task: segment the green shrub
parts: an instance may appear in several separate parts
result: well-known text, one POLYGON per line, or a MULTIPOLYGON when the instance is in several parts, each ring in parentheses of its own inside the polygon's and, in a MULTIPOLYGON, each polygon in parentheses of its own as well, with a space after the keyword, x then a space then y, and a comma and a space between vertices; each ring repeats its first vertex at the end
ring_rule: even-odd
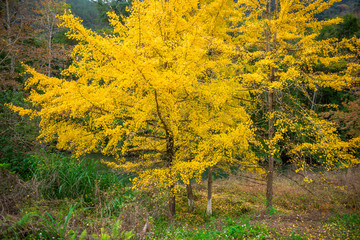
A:
POLYGON ((34 122, 25 117, 21 117, 12 111, 5 105, 9 103, 13 103, 19 106, 23 106, 27 104, 23 99, 22 93, 21 91, 5 90, 0 90, 0 164, 6 164, 8 170, 18 174, 24 180, 28 180, 33 176, 34 166, 34 159, 30 156, 29 152, 33 150, 35 142, 34 141, 36 133, 34 122))
POLYGON ((33 173, 35 170, 35 161, 33 157, 23 152, 17 147, 13 145, 9 145, 4 142, 7 142, 6 138, 0 138, 0 146, 4 146, 2 150, 2 157, 0 161, 0 163, 6 165, 6 168, 12 172, 18 174, 22 180, 28 180, 32 178, 33 177, 33 173))
POLYGON ((85 202, 93 202, 100 196, 103 191, 116 190, 121 190, 124 186, 124 181, 117 175, 105 166, 96 160, 83 158, 79 159, 54 153, 46 153, 42 156, 38 155, 33 156, 36 160, 36 170, 35 174, 38 180, 43 182, 41 189, 44 196, 51 199, 62 199, 69 198, 74 199, 79 198, 83 198, 85 202))

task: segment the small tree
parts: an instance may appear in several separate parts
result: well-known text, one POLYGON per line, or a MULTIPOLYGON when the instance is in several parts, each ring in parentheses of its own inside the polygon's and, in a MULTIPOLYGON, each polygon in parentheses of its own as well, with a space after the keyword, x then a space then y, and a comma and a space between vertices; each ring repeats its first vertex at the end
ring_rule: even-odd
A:
POLYGON ((358 163, 359 159, 355 158, 351 153, 351 148, 355 147, 354 142, 342 142, 336 134, 336 130, 332 124, 319 118, 312 108, 313 104, 311 95, 316 93, 318 87, 330 87, 337 90, 352 86, 358 80, 359 65, 352 63, 353 55, 344 53, 335 38, 320 41, 316 39, 322 26, 339 23, 340 19, 336 18, 330 20, 318 21, 315 16, 338 0, 323 1, 313 0, 308 1, 294 0, 279 0, 253 1, 239 0, 237 10, 232 19, 234 40, 238 44, 239 54, 238 60, 239 66, 238 75, 241 82, 249 88, 265 110, 264 116, 267 120, 267 126, 263 126, 267 134, 267 139, 263 140, 265 150, 268 156, 267 183, 267 207, 272 208, 274 161, 275 156, 279 154, 279 143, 286 147, 288 156, 303 170, 308 164, 309 155, 317 156, 319 165, 323 163, 330 168, 358 163), (336 71, 329 71, 335 67, 336 71))
POLYGON ((19 67, 19 63, 23 57, 24 53, 24 42, 30 39, 32 34, 31 23, 31 11, 27 11, 31 6, 30 2, 19 3, 19 1, 13 0, 5 0, 0 2, 0 34, 1 38, 0 43, 0 88, 6 88, 10 86, 15 89, 17 86, 16 78, 18 78, 19 67))
POLYGON ((41 0, 37 2, 36 8, 34 11, 36 15, 37 24, 38 22, 40 32, 42 32, 45 37, 46 42, 47 62, 47 74, 50 78, 52 71, 52 62, 54 58, 59 57, 57 53, 62 52, 61 49, 54 50, 54 46, 53 41, 55 34, 59 31, 58 24, 60 24, 60 19, 57 18, 58 14, 61 14, 69 7, 64 0, 59 1, 51 0, 41 0))
POLYGON ((29 67, 28 71, 32 76, 27 82, 27 88, 33 88, 28 99, 34 106, 33 111, 11 106, 17 112, 40 117, 40 138, 46 141, 56 140, 58 149, 72 150, 79 155, 94 151, 115 156, 116 162, 107 163, 113 167, 120 167, 139 174, 133 181, 134 187, 143 188, 154 185, 168 189, 169 199, 169 217, 175 216, 175 192, 179 179, 188 185, 190 178, 200 179, 203 171, 221 161, 232 163, 237 162, 243 167, 255 167, 257 159, 250 152, 250 144, 253 140, 252 120, 241 105, 243 100, 249 98, 247 91, 239 85, 234 73, 232 57, 234 49, 230 43, 226 25, 226 16, 232 4, 223 0, 216 0, 202 4, 195 0, 180 1, 176 0, 165 1, 151 0, 143 2, 134 1, 130 16, 122 21, 113 13, 109 13, 110 22, 114 29, 111 35, 101 36, 83 27, 78 19, 69 14, 62 16, 63 26, 69 28, 68 36, 80 42, 73 50, 73 63, 63 74, 68 77, 73 77, 72 81, 42 75, 29 67), (136 156, 129 160, 128 156, 136 156))

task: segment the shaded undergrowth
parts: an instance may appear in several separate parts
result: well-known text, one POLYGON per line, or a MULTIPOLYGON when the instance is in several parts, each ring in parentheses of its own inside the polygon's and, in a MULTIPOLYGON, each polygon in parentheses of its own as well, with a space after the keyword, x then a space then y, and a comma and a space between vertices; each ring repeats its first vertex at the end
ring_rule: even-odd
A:
POLYGON ((131 188, 128 175, 114 171, 101 164, 98 160, 85 158, 78 159, 58 154, 43 154, 30 157, 33 164, 33 178, 26 182, 22 180, 14 173, 6 170, 6 164, 1 164, 0 198, 8 204, 0 207, 0 239, 275 239, 356 239, 360 236, 359 197, 357 181, 359 177, 357 170, 351 174, 345 172, 329 173, 325 175, 314 174, 312 184, 305 184, 295 175, 279 176, 275 181, 275 207, 269 210, 265 210, 265 186, 260 178, 249 182, 254 176, 241 172, 214 180, 213 209, 213 216, 206 216, 206 182, 193 185, 196 207, 194 211, 188 211, 186 191, 182 189, 177 194, 177 214, 175 220, 169 221, 166 216, 167 210, 167 195, 155 188, 145 191, 138 191, 131 188))

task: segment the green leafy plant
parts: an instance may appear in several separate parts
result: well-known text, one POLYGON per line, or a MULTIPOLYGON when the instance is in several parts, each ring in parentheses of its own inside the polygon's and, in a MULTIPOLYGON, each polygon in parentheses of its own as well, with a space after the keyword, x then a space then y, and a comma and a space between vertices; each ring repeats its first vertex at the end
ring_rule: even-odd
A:
POLYGON ((72 204, 70 207, 67 215, 64 222, 59 222, 54 218, 47 212, 46 213, 47 217, 40 216, 41 219, 46 229, 46 230, 40 233, 44 238, 55 238, 66 239, 66 232, 68 223, 72 215, 75 208, 76 208, 76 204, 73 206, 72 204))
POLYGON ((110 171, 107 167, 98 162, 97 160, 84 158, 78 159, 75 158, 53 153, 45 153, 42 155, 35 155, 36 163, 36 170, 35 174, 38 180, 43 182, 42 192, 46 197, 58 199, 73 198, 83 198, 85 202, 95 201, 100 193, 100 191, 104 191, 110 189, 118 189, 123 188, 124 185, 121 179, 115 173, 110 171))
POLYGON ((22 91, 5 90, 7 91, 0 91, 0 163, 7 164, 6 168, 13 172, 18 174, 24 180, 28 180, 33 176, 34 166, 34 159, 30 156, 29 151, 33 150, 35 144, 34 142, 36 130, 35 129, 34 121, 29 120, 27 117, 23 118, 16 116, 8 107, 4 106, 9 103, 19 104, 21 106, 25 106, 26 102, 23 100, 22 91))
POLYGON ((329 230, 330 232, 331 237, 335 239, 357 239, 360 235, 360 218, 358 214, 352 214, 354 215, 347 214, 341 215, 343 216, 337 215, 338 216, 332 218, 330 223, 329 223, 325 225, 325 229, 329 230))
POLYGON ((16 222, 10 226, 1 233, 0 234, 0 239, 7 239, 10 237, 16 239, 21 239, 22 236, 19 233, 19 229, 21 229, 25 228, 28 223, 35 217, 39 217, 39 214, 35 212, 29 212, 24 215, 16 222))
POLYGON ((97 235, 96 234, 92 234, 91 237, 96 240, 105 240, 118 239, 122 239, 127 240, 132 238, 136 235, 131 231, 125 232, 121 232, 120 229, 120 220, 117 220, 113 226, 113 227, 110 232, 107 231, 103 228, 101 228, 101 234, 97 235))
MULTIPOLYGON (((58 218, 54 217, 48 212, 46 211, 44 216, 35 210, 33 211, 27 212, 16 222, 10 226, 4 231, 3 235, 0 233, 0 239, 4 239, 2 237, 13 239, 32 239, 36 238, 45 239, 68 239, 72 235, 76 235, 76 231, 74 234, 74 230, 68 231, 68 224, 76 207, 76 204, 70 206, 67 214, 64 221, 57 220, 58 218), (72 234, 68 234, 67 232, 72 232, 72 234)), ((58 219, 63 219, 61 217, 58 219)))
POLYGON ((179 227, 175 225, 165 228, 161 231, 155 232, 154 236, 149 236, 149 238, 174 239, 266 239, 270 238, 271 234, 265 226, 258 224, 253 225, 249 223, 249 219, 245 218, 237 219, 230 218, 227 218, 224 226, 219 230, 215 223, 212 222, 208 223, 206 227, 202 228, 192 227, 185 227, 183 226, 179 227))
POLYGON ((270 215, 275 215, 279 213, 277 209, 274 207, 269 207, 271 208, 266 208, 265 211, 270 215))

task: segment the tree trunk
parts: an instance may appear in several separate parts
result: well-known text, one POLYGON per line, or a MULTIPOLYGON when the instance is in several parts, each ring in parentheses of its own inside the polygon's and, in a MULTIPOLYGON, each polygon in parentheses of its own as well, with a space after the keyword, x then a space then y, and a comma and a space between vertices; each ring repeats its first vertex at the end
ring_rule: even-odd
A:
POLYGON ((270 116, 268 121, 269 127, 268 133, 269 145, 269 150, 268 159, 269 163, 268 167, 267 178, 266 205, 267 208, 271 208, 273 205, 272 201, 273 195, 273 181, 274 161, 273 147, 272 140, 273 142, 274 129, 273 104, 273 91, 269 91, 268 101, 269 111, 270 116))
POLYGON ((53 49, 52 43, 54 32, 54 26, 55 20, 50 16, 48 16, 49 31, 48 40, 48 67, 47 74, 49 78, 51 76, 52 62, 52 53, 53 49))
POLYGON ((16 59, 13 51, 12 53, 11 51, 10 56, 10 73, 13 74, 15 73, 15 69, 16 59))
POLYGON ((166 154, 167 166, 169 169, 169 195, 168 199, 169 211, 169 219, 173 219, 176 213, 175 208, 175 183, 173 182, 171 169, 174 155, 175 151, 174 150, 174 140, 171 134, 167 133, 167 147, 166 154))
POLYGON ((174 188, 175 187, 174 184, 171 184, 169 187, 169 195, 168 199, 169 215, 169 219, 173 219, 176 213, 175 206, 175 201, 174 188))
POLYGON ((11 74, 15 73, 15 65, 16 61, 14 51, 13 53, 14 43, 12 40, 11 33, 12 35, 12 23, 10 13, 10 8, 9 1, 7 0, 5 1, 6 13, 6 21, 7 39, 7 44, 10 49, 6 49, 9 51, 10 64, 9 71, 11 74))
POLYGON ((188 202, 188 207, 190 212, 194 211, 195 207, 195 203, 193 194, 191 182, 189 180, 189 184, 186 185, 187 194, 188 202))
POLYGON ((212 215, 212 183, 213 183, 212 179, 212 175, 213 167, 209 167, 208 182, 208 188, 207 205, 207 210, 206 212, 208 216, 212 215))
POLYGON ((47 76, 50 77, 51 77, 51 70, 52 54, 52 35, 50 31, 49 35, 48 44, 48 63, 47 76))
POLYGON ((169 185, 168 202, 169 211, 168 216, 169 214, 169 219, 173 219, 176 213, 175 208, 175 184, 172 174, 171 169, 175 152, 175 147, 174 138, 172 133, 162 115, 160 109, 157 92, 155 89, 154 91, 155 100, 156 104, 157 114, 162 124, 165 131, 166 137, 166 152, 164 156, 164 159, 166 163, 166 165, 169 170, 168 181, 169 185))
MULTIPOLYGON (((273 144, 274 132, 274 114, 273 116, 274 110, 274 89, 271 87, 269 87, 268 92, 268 111, 269 115, 268 124, 268 139, 269 143, 268 154, 268 167, 267 176, 266 205, 267 208, 272 208, 273 204, 272 199, 273 201, 273 183, 274 161, 274 148, 273 144)), ((270 27, 271 15, 271 0, 269 0, 267 5, 267 9, 268 21, 266 32, 266 51, 268 54, 271 50, 271 31, 270 27)), ((268 74, 267 74, 269 85, 275 80, 275 68, 269 65, 268 74)), ((274 34, 273 39, 273 45, 276 41, 276 34, 274 34)), ((276 2, 276 9, 277 7, 277 0, 276 2)))

